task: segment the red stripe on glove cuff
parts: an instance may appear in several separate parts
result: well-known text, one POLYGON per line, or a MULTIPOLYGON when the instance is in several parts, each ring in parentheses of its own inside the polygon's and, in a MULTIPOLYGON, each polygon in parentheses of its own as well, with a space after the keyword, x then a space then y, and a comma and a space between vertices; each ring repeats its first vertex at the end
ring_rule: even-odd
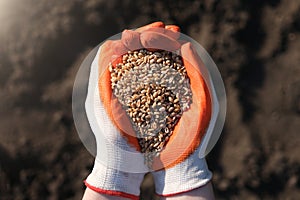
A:
POLYGON ((139 196, 134 195, 119 191, 108 190, 100 189, 102 188, 97 188, 89 184, 85 181, 84 182, 86 186, 87 187, 92 190, 99 193, 109 195, 122 197, 127 198, 134 200, 139 200, 139 196))

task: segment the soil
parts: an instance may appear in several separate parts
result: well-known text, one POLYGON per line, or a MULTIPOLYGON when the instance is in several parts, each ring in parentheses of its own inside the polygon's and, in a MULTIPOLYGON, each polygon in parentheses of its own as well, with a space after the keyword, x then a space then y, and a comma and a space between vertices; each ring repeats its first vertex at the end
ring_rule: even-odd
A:
MULTIPOLYGON (((72 89, 75 76, 80 64, 91 49, 108 37, 125 29, 138 27, 154 21, 163 21, 168 24, 177 24, 182 28, 182 32, 192 37, 205 47, 216 63, 223 77, 227 93, 228 109, 225 127, 221 137, 214 149, 207 157, 209 167, 214 174, 213 179, 214 190, 217 199, 300 199, 300 193, 300 68, 300 0, 249 1, 222 0, 190 1, 140 1, 54 0, 50 1, 20 0, 2 0, 0 4, 0 182, 0 200, 15 199, 81 199, 85 187, 83 181, 92 169, 94 159, 81 143, 74 126, 71 105, 72 89)), ((141 200, 158 199, 154 194, 154 184, 151 176, 147 175, 142 185, 141 200)))

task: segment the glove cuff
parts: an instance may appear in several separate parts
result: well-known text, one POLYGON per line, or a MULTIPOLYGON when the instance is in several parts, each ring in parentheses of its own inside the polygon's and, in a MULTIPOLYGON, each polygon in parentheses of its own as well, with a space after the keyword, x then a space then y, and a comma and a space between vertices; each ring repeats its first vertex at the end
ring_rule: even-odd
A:
POLYGON ((212 174, 207 167, 205 159, 199 159, 195 160, 187 159, 182 163, 164 171, 158 171, 153 173, 156 189, 156 193, 161 196, 171 196, 182 193, 190 191, 201 187, 207 184, 212 179, 212 174))
POLYGON ((84 182, 87 187, 99 193, 116 196, 126 197, 132 199, 139 199, 138 197, 140 193, 140 185, 144 177, 144 173, 129 173, 121 171, 114 169, 108 168, 99 162, 95 161, 94 167, 91 173, 84 182))

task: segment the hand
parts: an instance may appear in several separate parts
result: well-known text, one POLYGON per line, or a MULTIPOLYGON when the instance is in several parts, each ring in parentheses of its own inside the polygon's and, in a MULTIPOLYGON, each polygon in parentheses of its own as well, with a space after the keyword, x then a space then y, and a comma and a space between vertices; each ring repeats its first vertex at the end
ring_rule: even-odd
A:
MULTIPOLYGON (((85 182, 90 195, 91 191, 92 190, 105 195, 119 196, 132 199, 138 199, 139 193, 139 188, 145 172, 148 170, 144 165, 143 157, 136 149, 130 146, 127 142, 120 134, 120 132, 110 119, 104 107, 100 97, 98 85, 99 73, 98 61, 100 53, 104 50, 101 46, 92 64, 90 73, 87 98, 86 99, 86 113, 92 130, 96 138, 97 150, 97 154, 92 172, 88 177, 85 182), (139 173, 131 173, 130 170, 136 170, 132 172, 141 172, 139 173)), ((88 198, 89 194, 83 198, 88 198)))

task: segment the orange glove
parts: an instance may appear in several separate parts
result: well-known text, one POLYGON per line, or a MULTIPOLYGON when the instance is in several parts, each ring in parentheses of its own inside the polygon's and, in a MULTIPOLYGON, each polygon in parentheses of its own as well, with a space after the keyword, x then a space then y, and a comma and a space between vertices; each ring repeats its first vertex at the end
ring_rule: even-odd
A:
POLYGON ((113 66, 122 61, 121 56, 129 51, 145 48, 151 50, 160 49, 170 51, 180 50, 184 65, 190 80, 190 85, 192 92, 192 102, 189 109, 183 113, 179 121, 176 126, 172 135, 164 150, 160 154, 160 156, 154 158, 152 169, 157 170, 165 168, 170 168, 182 162, 197 149, 205 133, 211 118, 211 101, 209 91, 200 71, 200 67, 203 63, 189 42, 178 40, 179 34, 179 27, 172 25, 165 26, 162 22, 156 22, 134 30, 127 30, 123 31, 121 40, 108 40, 102 46, 98 63, 99 67, 99 79, 98 86, 101 100, 111 120, 130 144, 140 151, 140 147, 131 123, 128 116, 117 99, 112 93, 111 84, 111 78, 108 65, 111 62, 113 66))

